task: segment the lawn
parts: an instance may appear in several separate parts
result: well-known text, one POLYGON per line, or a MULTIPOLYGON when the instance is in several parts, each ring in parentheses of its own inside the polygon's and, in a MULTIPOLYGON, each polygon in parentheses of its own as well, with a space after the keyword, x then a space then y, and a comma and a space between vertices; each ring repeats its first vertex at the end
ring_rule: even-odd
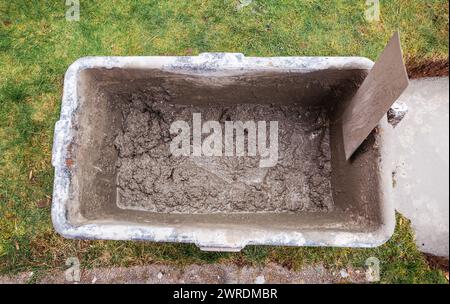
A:
POLYGON ((381 280, 386 283, 447 283, 443 272, 429 267, 424 257, 417 251, 409 221, 398 215, 395 236, 384 246, 371 250, 353 249, 248 247, 241 253, 233 254, 200 252, 194 245, 65 240, 54 232, 50 218, 50 204, 52 192, 53 170, 50 164, 54 123, 58 120, 64 74, 68 66, 79 57, 91 55, 195 55, 201 52, 240 52, 250 56, 364 56, 375 60, 394 31, 400 29, 406 62, 448 60, 448 1, 398 0, 380 1, 381 17, 380 22, 368 22, 365 18, 365 1, 259 0, 237 10, 238 0, 142 1, 80 1, 80 21, 67 21, 65 1, 23 0, 0 0, 0 274, 33 270, 36 276, 50 269, 64 268, 67 257, 77 256, 84 267, 116 265, 137 265, 156 262, 183 264, 192 263, 228 262, 255 264, 274 261, 296 269, 305 264, 322 262, 328 267, 363 266, 367 257, 374 256, 382 260, 381 280))

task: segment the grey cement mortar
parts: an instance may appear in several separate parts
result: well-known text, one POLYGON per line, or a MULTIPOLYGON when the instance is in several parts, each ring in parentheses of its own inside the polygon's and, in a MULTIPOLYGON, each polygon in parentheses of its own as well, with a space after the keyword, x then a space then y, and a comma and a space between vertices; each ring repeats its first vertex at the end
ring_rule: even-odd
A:
POLYGON ((331 175, 329 140, 329 128, 327 110, 323 108, 307 108, 296 105, 272 105, 242 104, 225 106, 217 105, 205 105, 199 106, 171 104, 164 95, 142 93, 129 96, 116 95, 117 103, 122 107, 123 123, 115 142, 119 157, 117 165, 118 204, 120 208, 166 213, 244 213, 322 211, 330 211, 333 207, 333 202, 330 183, 331 175), (279 160, 277 166, 270 168, 259 168, 259 157, 205 157, 183 156, 175 157, 170 154, 170 141, 174 135, 169 132, 171 122, 179 120, 187 121, 192 127, 192 113, 201 113, 203 122, 213 120, 221 122, 223 133, 225 129, 225 121, 279 121, 279 160))

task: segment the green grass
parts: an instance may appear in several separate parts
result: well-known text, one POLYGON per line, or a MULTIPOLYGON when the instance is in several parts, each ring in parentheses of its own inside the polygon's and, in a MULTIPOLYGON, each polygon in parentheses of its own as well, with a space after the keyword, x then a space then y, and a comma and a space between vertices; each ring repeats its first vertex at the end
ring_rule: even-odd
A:
POLYGON ((249 56, 324 55, 365 56, 375 60, 394 30, 401 30, 405 57, 429 60, 448 58, 448 1, 401 0, 381 1, 381 22, 369 23, 364 20, 364 1, 259 0, 240 10, 236 10, 237 1, 81 1, 81 18, 79 22, 65 21, 65 1, 0 0, 0 273, 12 273, 27 270, 42 272, 49 269, 63 268, 66 257, 78 256, 85 267, 113 265, 137 265, 153 262, 186 263, 233 262, 254 264, 274 261, 296 268, 304 264, 322 262, 329 267, 341 267, 349 264, 363 266, 366 257, 377 256, 382 262, 382 281, 388 283, 398 282, 419 283, 446 283, 443 272, 430 269, 422 255, 416 250, 409 223, 400 217, 395 236, 389 243, 377 249, 365 250, 321 248, 290 248, 250 247, 238 254, 208 253, 200 252, 194 245, 65 240, 56 235, 51 226, 49 207, 37 208, 37 202, 50 199, 52 192, 53 172, 50 162, 54 122, 58 119, 64 72, 71 63, 80 57, 90 55, 194 55, 206 51, 241 52, 249 56))

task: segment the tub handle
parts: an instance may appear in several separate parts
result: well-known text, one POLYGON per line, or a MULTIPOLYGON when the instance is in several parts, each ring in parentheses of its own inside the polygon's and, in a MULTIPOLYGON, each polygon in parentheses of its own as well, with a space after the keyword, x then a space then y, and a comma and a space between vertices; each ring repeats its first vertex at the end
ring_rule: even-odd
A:
POLYGON ((198 246, 201 251, 210 252, 240 252, 244 247, 245 246, 233 247, 222 247, 210 246, 206 246, 198 245, 197 243, 197 248, 198 246))

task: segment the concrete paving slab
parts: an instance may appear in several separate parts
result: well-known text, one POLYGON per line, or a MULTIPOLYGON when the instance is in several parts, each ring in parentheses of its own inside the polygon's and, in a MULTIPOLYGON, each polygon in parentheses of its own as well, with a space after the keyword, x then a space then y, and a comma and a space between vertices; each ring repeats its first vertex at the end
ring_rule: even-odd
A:
POLYGON ((409 111, 405 118, 399 123, 394 132, 397 143, 392 149, 396 169, 393 173, 394 195, 397 210, 412 221, 413 227, 416 233, 416 241, 420 250, 427 253, 448 258, 449 254, 449 78, 430 78, 411 81, 410 86, 398 100, 407 104, 409 111))

